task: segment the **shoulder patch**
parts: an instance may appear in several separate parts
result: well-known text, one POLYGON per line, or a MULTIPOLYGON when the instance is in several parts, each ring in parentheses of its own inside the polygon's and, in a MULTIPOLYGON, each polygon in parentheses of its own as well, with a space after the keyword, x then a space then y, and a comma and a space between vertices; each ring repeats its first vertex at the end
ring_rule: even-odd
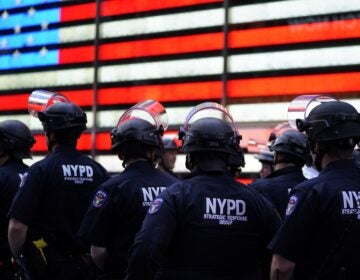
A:
POLYGON ((298 197, 296 195, 292 195, 289 200, 286 210, 286 216, 290 215, 292 213, 296 206, 298 201, 298 197))
POLYGON ((155 198, 157 199, 153 200, 149 208, 148 212, 149 214, 153 214, 157 213, 160 209, 163 203, 163 199, 161 198, 155 198))
POLYGON ((97 191, 95 195, 92 203, 94 207, 98 208, 102 207, 105 203, 107 199, 108 196, 106 192, 100 190, 98 191, 97 191))

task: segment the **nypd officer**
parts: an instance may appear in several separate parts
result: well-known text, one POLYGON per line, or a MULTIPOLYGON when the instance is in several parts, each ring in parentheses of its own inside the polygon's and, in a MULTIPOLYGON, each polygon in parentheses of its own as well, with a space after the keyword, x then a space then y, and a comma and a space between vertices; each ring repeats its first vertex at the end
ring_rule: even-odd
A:
POLYGON ((273 152, 268 149, 269 148, 265 148, 260 150, 259 154, 255 155, 255 157, 261 164, 261 168, 259 172, 260 179, 261 178, 265 178, 271 174, 274 170, 274 166, 273 162, 274 158, 273 152))
POLYGON ((293 129, 291 129, 283 132, 271 145, 270 150, 274 152, 274 172, 269 175, 265 178, 256 181, 249 186, 254 188, 266 197, 274 206, 282 218, 285 213, 285 211, 289 198, 289 194, 292 188, 306 179, 303 174, 302 169, 308 158, 309 152, 309 148, 305 134, 293 129))
POLYGON ((177 177, 177 176, 173 171, 176 161, 178 153, 178 148, 174 138, 169 136, 165 136, 162 138, 163 144, 163 151, 160 156, 158 160, 158 164, 157 169, 158 169, 163 172, 165 172, 175 177, 177 177))
POLYGON ((27 171, 28 167, 22 160, 26 158, 31 158, 30 151, 31 148, 35 142, 35 140, 27 126, 19 120, 7 120, 0 123, 0 279, 13 279, 14 275, 11 263, 11 255, 7 239, 7 233, 9 220, 8 220, 7 216, 11 203, 20 183, 21 179, 27 171))
POLYGON ((52 105, 43 111, 38 113, 38 117, 44 128, 49 154, 46 158, 33 164, 24 178, 9 213, 10 218, 8 236, 11 251, 24 271, 25 257, 27 262, 26 272, 30 271, 34 279, 92 279, 85 254, 89 251, 89 245, 84 243, 76 235, 83 217, 94 194, 97 187, 109 177, 105 169, 99 164, 76 149, 77 140, 85 129, 87 120, 86 115, 78 106, 70 102, 60 102, 52 105))
POLYGON ((279 224, 279 219, 272 207, 260 194, 233 179, 229 172, 229 167, 240 166, 243 162, 243 157, 239 146, 240 136, 227 110, 217 103, 207 102, 197 106, 190 112, 180 133, 183 142, 182 149, 186 155, 186 165, 193 177, 177 183, 164 190, 153 202, 148 211, 141 230, 136 237, 129 259, 129 266, 126 279, 196 279, 200 280, 227 279, 261 279, 260 261, 265 250, 267 242, 271 239, 279 224), (230 121, 225 121, 220 118, 215 117, 220 109, 230 121), (201 113, 207 111, 210 117, 201 113))
POLYGON ((356 109, 349 104, 341 101, 328 101, 314 107, 304 120, 297 119, 297 129, 306 132, 310 140, 311 154, 316 168, 321 171, 318 177, 306 181, 295 187, 294 192, 289 201, 287 212, 287 218, 269 246, 274 252, 271 268, 271 279, 320 279, 333 280, 344 279, 348 280, 359 279, 360 270, 358 253, 360 249, 360 227, 359 212, 360 176, 352 157, 353 148, 360 138, 360 116, 356 109))
POLYGON ((102 277, 113 279, 124 279, 127 263, 128 250, 133 242, 136 233, 140 229, 143 219, 152 200, 166 187, 177 181, 174 177, 155 168, 155 151, 161 148, 161 138, 165 124, 156 123, 157 116, 146 118, 136 117, 137 107, 163 108, 160 103, 150 100, 146 100, 135 105, 123 114, 117 126, 111 131, 112 151, 117 154, 125 169, 122 173, 112 178, 103 184, 97 192, 82 224, 79 234, 91 242, 91 256, 103 273, 102 277))

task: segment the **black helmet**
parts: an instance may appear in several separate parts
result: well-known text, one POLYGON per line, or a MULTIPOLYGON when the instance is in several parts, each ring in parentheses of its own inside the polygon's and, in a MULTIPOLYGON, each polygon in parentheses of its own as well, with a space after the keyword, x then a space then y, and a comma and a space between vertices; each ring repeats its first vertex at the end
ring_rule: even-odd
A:
POLYGON ((132 119, 122 122, 115 128, 111 132, 112 151, 114 152, 124 143, 130 141, 137 141, 144 144, 155 147, 162 147, 162 142, 161 137, 163 133, 162 127, 159 129, 154 125, 147 121, 142 119, 132 119))
POLYGON ((187 154, 195 152, 208 151, 215 151, 229 154, 235 165, 239 166, 243 166, 244 164, 243 154, 240 147, 241 134, 240 136, 230 114, 224 107, 219 104, 212 102, 205 102, 193 108, 192 110, 188 115, 184 124, 180 130, 179 137, 182 141, 182 151, 187 154), (193 119, 197 118, 193 117, 204 110, 211 110, 212 112, 208 118, 208 116, 196 119, 192 124, 188 123, 193 119), (228 121, 219 118, 213 117, 219 111, 227 117, 228 121))
POLYGON ((69 102, 59 102, 52 105, 42 112, 38 112, 38 117, 42 124, 44 128, 45 132, 50 132, 62 130, 72 128, 78 128, 82 131, 86 129, 87 118, 85 112, 79 107, 73 103, 69 102))
POLYGON ((31 158, 30 151, 31 148, 34 144, 36 142, 29 129, 25 124, 20 121, 16 120, 7 120, 0 123, 0 142, 1 148, 8 152, 14 157, 20 159, 31 158))
POLYGON ((306 161, 308 159, 309 151, 309 147, 308 143, 307 138, 304 133, 291 129, 285 131, 278 137, 276 139, 272 144, 270 148, 271 151, 284 153, 293 155, 306 161))
POLYGON ((255 158, 259 160, 261 162, 272 164, 274 159, 274 153, 268 149, 261 149, 259 153, 255 155, 255 158))
POLYGON ((162 138, 163 146, 165 151, 168 150, 178 150, 178 147, 176 143, 174 138, 165 136, 162 138))
POLYGON ((111 132, 112 151, 115 152, 123 143, 131 141, 136 141, 152 147, 159 148, 161 153, 163 150, 162 136, 167 127, 167 114, 165 109, 162 104, 157 101, 151 100, 144 100, 134 105, 122 114, 117 125, 111 132))
POLYGON ((329 101, 321 104, 312 109, 308 116, 305 120, 297 119, 296 124, 299 131, 305 131, 311 141, 320 142, 328 142, 343 139, 356 138, 360 138, 360 116, 356 109, 351 105, 345 102, 339 101, 329 101))

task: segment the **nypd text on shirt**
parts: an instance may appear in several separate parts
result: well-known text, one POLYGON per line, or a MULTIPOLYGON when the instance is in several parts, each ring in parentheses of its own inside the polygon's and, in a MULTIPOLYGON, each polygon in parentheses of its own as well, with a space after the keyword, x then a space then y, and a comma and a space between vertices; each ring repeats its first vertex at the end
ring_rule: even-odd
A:
POLYGON ((94 172, 92 167, 87 165, 79 165, 63 164, 62 167, 64 179, 66 181, 72 181, 76 184, 82 184, 86 181, 93 181, 93 176, 94 172))
POLYGON ((142 205, 148 207, 150 206, 152 201, 166 188, 164 187, 144 187, 140 189, 142 190, 143 200, 142 205))
POLYGON ((224 225, 231 225, 235 222, 242 222, 247 221, 246 210, 246 205, 245 201, 238 199, 219 198, 215 198, 205 197, 205 212, 203 215, 204 220, 211 221, 215 221, 219 223, 217 224, 224 225))
POLYGON ((360 219, 360 192, 358 191, 343 191, 341 192, 342 200, 342 205, 341 214, 344 215, 358 215, 358 219, 360 219))

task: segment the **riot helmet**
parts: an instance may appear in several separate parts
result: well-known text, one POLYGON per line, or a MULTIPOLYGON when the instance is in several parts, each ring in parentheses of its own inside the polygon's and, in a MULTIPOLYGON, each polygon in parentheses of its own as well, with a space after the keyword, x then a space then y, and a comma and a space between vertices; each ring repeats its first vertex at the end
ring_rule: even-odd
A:
POLYGON ((163 138, 162 136, 163 147, 165 151, 168 150, 178 150, 178 147, 174 138, 173 137, 165 136, 163 138))
POLYGON ((334 149, 340 149, 344 151, 351 151, 359 140, 360 136, 360 119, 359 114, 353 106, 347 103, 328 96, 318 96, 306 95, 295 98, 292 102, 290 107, 296 108, 299 113, 297 118, 291 118, 293 124, 296 119, 295 124, 298 130, 307 134, 313 157, 313 164, 318 171, 322 170, 322 160, 326 153, 334 149), (324 144, 316 149, 316 143, 324 144))
POLYGON ((255 155, 256 160, 257 158, 261 163, 265 162, 264 163, 272 164, 273 162, 274 157, 274 153, 268 149, 261 149, 259 153, 255 155))
POLYGON ((20 121, 16 120, 7 120, 0 123, 0 147, 5 151, 13 157, 18 159, 31 158, 30 151, 31 148, 34 144, 36 142, 34 137, 32 135, 29 128, 25 124, 20 121))
POLYGON ((356 138, 357 140, 360 136, 360 116, 356 109, 351 104, 340 101, 332 101, 330 102, 322 103, 313 109, 305 120, 298 119, 296 124, 300 131, 305 131, 311 141, 318 142, 328 142, 343 139, 356 138))
POLYGON ((239 166, 244 166, 244 160, 240 145, 241 136, 238 131, 233 119, 228 110, 218 103, 210 102, 206 102, 200 104, 192 109, 187 116, 184 125, 180 128, 179 139, 182 140, 182 151, 187 154, 190 154, 196 152, 211 152, 211 151, 223 153, 228 155, 228 165, 239 166))
POLYGON ((72 103, 63 95, 48 91, 42 90, 34 90, 29 97, 28 103, 29 113, 33 116, 38 117, 42 124, 46 133, 60 131, 68 129, 76 129, 80 132, 86 129, 87 118, 85 112, 79 107, 73 103, 72 103))
POLYGON ((152 100, 146 100, 138 103, 126 111, 121 116, 116 127, 111 132, 112 151, 117 152, 120 147, 125 143, 130 142, 136 142, 144 144, 151 147, 158 148, 162 151, 163 147, 161 138, 167 126, 167 114, 163 105, 156 101, 152 100))
POLYGON ((38 115, 39 120, 41 121, 44 128, 45 132, 54 132, 73 128, 77 128, 81 131, 85 130, 87 121, 86 113, 79 107, 73 103, 69 102, 60 102, 52 105, 43 112, 39 112, 38 115))
POLYGON ((271 151, 278 153, 290 154, 301 159, 305 162, 308 160, 309 148, 307 138, 304 133, 302 133, 293 129, 290 129, 283 132, 280 136, 275 139, 270 148, 271 151))

